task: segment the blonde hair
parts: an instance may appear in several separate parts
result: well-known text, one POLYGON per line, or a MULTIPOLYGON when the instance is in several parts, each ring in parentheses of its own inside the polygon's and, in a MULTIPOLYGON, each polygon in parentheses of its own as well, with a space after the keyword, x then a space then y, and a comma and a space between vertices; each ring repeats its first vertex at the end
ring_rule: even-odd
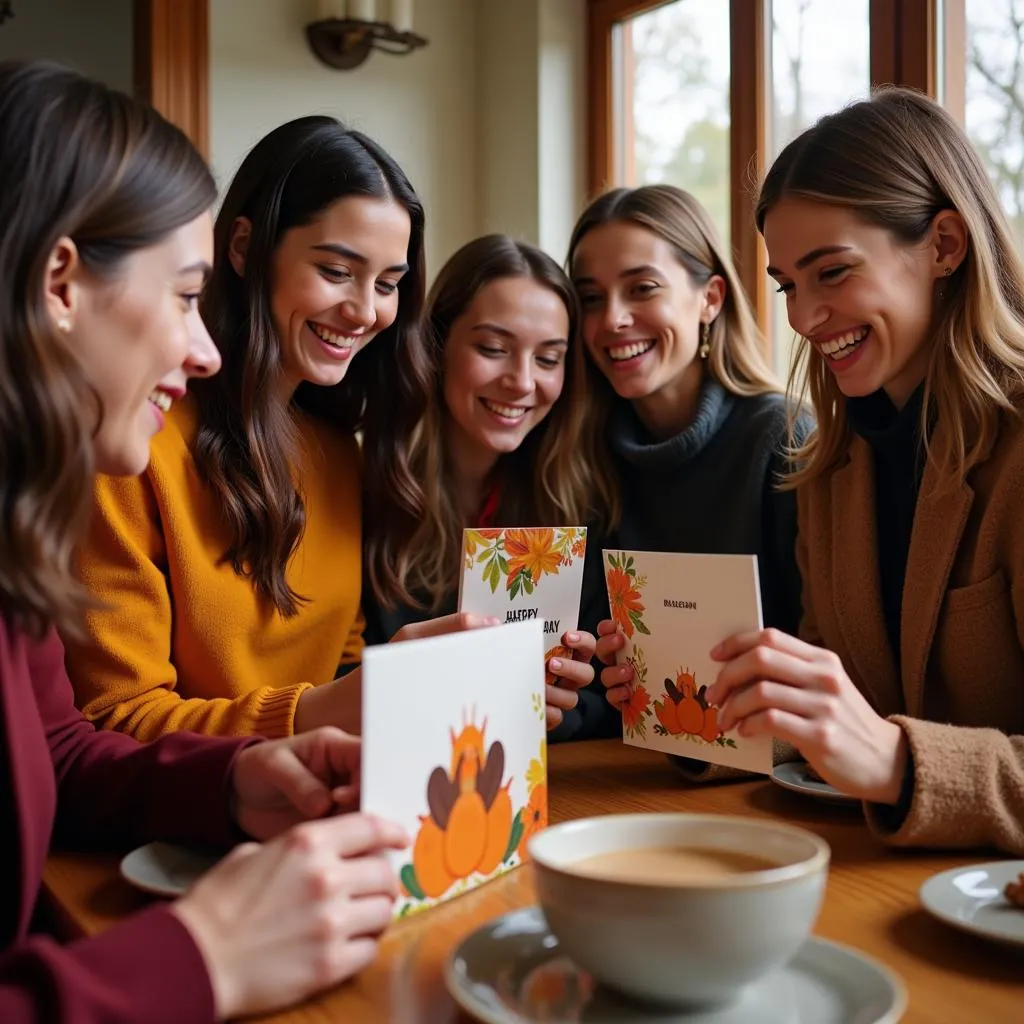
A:
MULTIPOLYGON (((822 119, 790 143, 773 164, 762 185, 756 209, 757 228, 763 233, 766 214, 783 198, 794 197, 852 210, 863 222, 886 229, 897 242, 909 246, 922 242, 938 213, 952 209, 962 217, 970 238, 964 262, 944 282, 937 306, 922 409, 922 433, 929 458, 939 471, 939 490, 957 485, 982 458, 999 431, 1000 410, 1012 412, 1024 389, 1024 266, 986 170, 962 129, 939 105, 910 89, 887 88, 822 119), (932 443, 929 427, 934 421, 944 424, 938 445, 932 443)), ((800 467, 787 481, 793 487, 838 466, 851 441, 851 429, 845 415, 845 400, 822 356, 805 343, 794 357, 789 378, 790 395, 810 395, 817 417, 817 430, 794 454, 800 467)))
POLYGON ((431 611, 436 613, 457 584, 465 522, 457 500, 446 442, 448 413, 443 391, 444 348, 453 325, 485 285, 506 278, 528 278, 553 291, 563 302, 569 316, 569 342, 563 391, 550 412, 528 435, 517 450, 499 458, 496 478, 512 477, 517 485, 502 490, 498 515, 501 525, 532 526, 603 524, 608 516, 617 515, 617 496, 605 469, 587 397, 595 372, 587 363, 579 333, 579 306, 571 283, 556 262, 541 250, 499 234, 480 237, 459 249, 440 271, 427 298, 425 338, 435 377, 435 396, 410 440, 410 462, 415 476, 425 488, 425 517, 409 543, 391 551, 395 576, 402 588, 375 586, 375 597, 389 609, 413 594, 431 611))
MULTIPOLYGON (((709 328, 708 340, 710 348, 707 364, 710 375, 727 390, 738 396, 753 396, 783 392, 783 387, 766 360, 764 339, 731 259, 707 211, 690 193, 671 185, 659 184, 632 189, 620 188, 601 195, 591 203, 577 221, 569 246, 568 263, 572 269, 579 243, 591 230, 611 222, 633 223, 664 239, 672 248, 677 259, 697 286, 703 286, 714 274, 722 277, 727 285, 722 309, 709 328)), ((597 389, 594 398, 607 410, 614 399, 614 392, 602 376, 603 387, 597 389)))

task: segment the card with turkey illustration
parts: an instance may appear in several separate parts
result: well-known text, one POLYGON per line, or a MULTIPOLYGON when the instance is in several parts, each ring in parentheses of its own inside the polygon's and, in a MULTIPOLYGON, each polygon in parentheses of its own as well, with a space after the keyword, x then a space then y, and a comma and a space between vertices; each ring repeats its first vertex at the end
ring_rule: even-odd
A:
MULTIPOLYGON (((497 617, 501 623, 535 620, 543 622, 544 664, 556 656, 571 658, 573 653, 562 645, 562 635, 577 628, 580 606, 587 535, 586 527, 465 529, 463 537, 463 560, 459 592, 459 611, 497 617)), ((554 676, 548 673, 545 682, 554 683, 554 676)))
POLYGON ((705 693, 717 676, 720 666, 708 654, 721 641, 734 634, 761 629, 762 616, 756 556, 604 550, 603 556, 611 615, 627 641, 617 660, 634 666, 634 681, 630 698, 622 705, 623 737, 626 743, 708 762, 768 774, 772 767, 772 738, 745 739, 733 731, 725 736, 718 727, 718 708, 706 702, 705 693))
POLYGON ((510 870, 525 860, 530 837, 547 824, 546 742, 542 622, 529 621, 367 648, 363 660, 361 810, 401 823, 412 839, 410 848, 389 854, 402 885, 394 916, 403 917, 452 898, 510 870))

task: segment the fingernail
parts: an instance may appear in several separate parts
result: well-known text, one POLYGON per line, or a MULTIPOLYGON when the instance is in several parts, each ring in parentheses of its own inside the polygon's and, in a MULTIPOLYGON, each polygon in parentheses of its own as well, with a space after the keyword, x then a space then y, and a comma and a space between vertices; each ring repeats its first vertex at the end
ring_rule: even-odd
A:
POLYGON ((724 646, 724 642, 720 642, 714 646, 709 653, 709 656, 714 659, 716 659, 720 657, 723 651, 724 646))
POLYGON ((574 643, 580 640, 579 633, 571 632, 566 634, 566 640, 570 643, 574 643))
POLYGON ((559 671, 562 667, 562 663, 561 659, 556 658, 552 658, 549 663, 549 666, 552 671, 559 671))
POLYGON ((500 621, 499 618, 493 616, 489 616, 484 619, 486 624, 491 626, 498 625, 500 621))

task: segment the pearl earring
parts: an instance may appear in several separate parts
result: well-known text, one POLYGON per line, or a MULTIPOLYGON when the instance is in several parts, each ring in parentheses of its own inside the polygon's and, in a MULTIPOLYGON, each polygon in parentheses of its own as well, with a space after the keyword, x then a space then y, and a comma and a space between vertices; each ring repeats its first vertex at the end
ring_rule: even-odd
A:
POLYGON ((710 328, 710 323, 707 321, 703 321, 701 327, 701 340, 699 348, 699 357, 703 360, 707 360, 710 350, 709 338, 710 328))
POLYGON ((61 332, 66 334, 70 332, 71 328, 71 322, 69 318, 64 317, 57 321, 58 328, 61 332))

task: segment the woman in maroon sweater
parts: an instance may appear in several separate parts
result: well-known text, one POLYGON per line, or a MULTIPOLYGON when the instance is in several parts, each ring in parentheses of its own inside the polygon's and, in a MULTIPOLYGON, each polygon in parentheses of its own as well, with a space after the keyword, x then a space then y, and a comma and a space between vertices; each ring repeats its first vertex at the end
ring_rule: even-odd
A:
POLYGON ((271 743, 176 734, 144 747, 122 734, 96 732, 75 710, 54 625, 74 630, 88 599, 72 574, 73 553, 90 500, 93 472, 138 473, 147 465, 149 440, 189 377, 217 371, 220 361, 195 308, 209 265, 214 184, 204 163, 182 134, 152 111, 77 74, 46 64, 0 64, 0 519, 0 827, 14 850, 13 874, 0 890, 0 1020, 8 1024, 27 1022, 200 1022, 278 1008, 348 976, 368 963, 388 922, 396 884, 382 851, 406 841, 398 827, 358 814, 332 814, 355 801, 358 742, 330 728, 271 743), (240 845, 178 902, 153 907, 98 937, 61 946, 28 930, 50 839, 98 845, 141 843, 156 838, 226 846, 243 835, 272 842, 240 845))

